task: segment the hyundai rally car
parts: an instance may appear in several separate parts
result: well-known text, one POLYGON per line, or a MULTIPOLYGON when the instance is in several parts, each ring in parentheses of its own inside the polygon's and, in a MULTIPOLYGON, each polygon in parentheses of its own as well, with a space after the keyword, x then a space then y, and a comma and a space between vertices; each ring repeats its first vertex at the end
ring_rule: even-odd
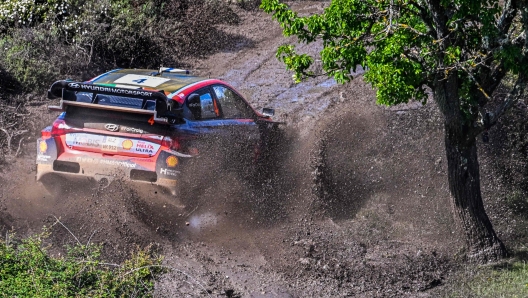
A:
POLYGON ((188 71, 161 67, 159 70, 119 69, 107 72, 86 82, 60 81, 53 83, 48 92, 49 99, 60 98, 60 104, 48 109, 62 112, 51 125, 42 130, 41 137, 37 141, 37 182, 50 175, 65 178, 85 178, 97 181, 111 181, 116 178, 157 185, 176 193, 182 178, 188 174, 190 164, 199 157, 209 154, 213 146, 227 145, 238 150, 228 154, 233 161, 246 158, 255 162, 265 148, 268 138, 279 123, 271 120, 273 109, 264 109, 263 113, 256 112, 235 89, 221 80, 203 78, 189 75, 188 71))

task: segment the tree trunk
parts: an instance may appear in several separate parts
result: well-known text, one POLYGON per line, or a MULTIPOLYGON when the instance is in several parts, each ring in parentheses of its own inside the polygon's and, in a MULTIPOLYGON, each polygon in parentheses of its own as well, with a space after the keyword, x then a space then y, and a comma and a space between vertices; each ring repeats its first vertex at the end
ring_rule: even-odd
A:
POLYGON ((445 117, 445 145, 448 164, 448 177, 450 192, 453 199, 453 211, 460 223, 465 233, 469 259, 481 263, 498 260, 508 255, 504 245, 497 236, 485 211, 481 193, 479 168, 476 141, 474 137, 469 137, 469 133, 473 123, 464 118, 460 109, 460 100, 458 96, 458 79, 455 71, 451 74, 437 80, 434 92, 435 100, 445 117))
POLYGON ((453 210, 461 224, 466 236, 466 241, 468 248, 468 258, 472 261, 483 263, 497 260, 507 256, 507 252, 503 243, 497 236, 485 211, 482 198, 480 186, 479 164, 477 158, 477 147, 474 139, 468 144, 458 138, 450 129, 446 122, 446 135, 445 142, 448 165, 448 176, 450 191, 453 198, 453 210))

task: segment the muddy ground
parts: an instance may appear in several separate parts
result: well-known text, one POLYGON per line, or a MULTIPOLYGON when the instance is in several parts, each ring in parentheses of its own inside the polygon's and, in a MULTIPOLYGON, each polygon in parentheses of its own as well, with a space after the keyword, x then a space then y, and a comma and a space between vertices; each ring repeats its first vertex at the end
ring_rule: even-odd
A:
MULTIPOLYGON (((51 122, 56 114, 45 111, 43 106, 29 108, 35 116, 35 130, 27 139, 22 154, 3 170, 0 182, 0 226, 2 233, 13 232, 23 235, 39 232, 43 225, 53 225, 52 244, 57 253, 63 245, 76 241, 104 243, 103 255, 108 261, 119 262, 137 246, 143 247, 152 244, 165 257, 164 264, 175 269, 156 284, 156 297, 436 297, 449 281, 464 246, 452 216, 448 192, 441 116, 434 104, 410 104, 388 108, 375 105, 375 92, 362 81, 359 68, 357 79, 346 85, 338 85, 331 79, 319 78, 295 85, 290 74, 275 57, 275 48, 289 40, 283 37, 279 26, 261 11, 240 11, 241 25, 220 27, 236 41, 235 47, 223 49, 219 40, 219 52, 207 58, 189 62, 198 74, 226 80, 241 91, 256 108, 271 107, 276 109, 276 119, 287 123, 273 170, 275 174, 260 182, 249 181, 239 173, 217 169, 212 172, 217 179, 179 200, 165 196, 154 189, 139 188, 116 181, 106 188, 84 183, 69 183, 65 193, 58 196, 51 194, 34 180, 35 141, 39 127, 51 122)), ((493 196, 501 184, 490 178, 491 169, 483 164, 483 184, 486 195, 493 196)), ((321 10, 321 2, 295 2, 298 10, 305 13, 321 10)), ((317 52, 318 46, 300 46, 307 52, 317 52)), ((508 232, 499 229, 498 233, 507 239, 508 232)))

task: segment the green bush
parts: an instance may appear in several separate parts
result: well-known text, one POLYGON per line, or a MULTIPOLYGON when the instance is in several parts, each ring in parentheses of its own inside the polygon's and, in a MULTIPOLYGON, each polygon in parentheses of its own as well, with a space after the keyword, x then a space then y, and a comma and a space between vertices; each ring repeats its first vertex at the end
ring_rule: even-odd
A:
POLYGON ((31 0, 8 0, 0 3, 0 68, 4 69, 23 85, 26 91, 41 90, 55 80, 67 77, 74 79, 87 79, 101 72, 117 67, 136 68, 156 68, 160 65, 184 67, 189 64, 181 62, 188 57, 199 57, 217 50, 225 41, 215 26, 221 24, 235 24, 239 21, 238 17, 223 0, 197 0, 193 1, 179 0, 31 0))
POLYGON ((18 243, 11 237, 4 241, 0 241, 0 297, 82 297, 86 296, 95 297, 147 297, 152 296, 155 278, 163 271, 160 266, 161 258, 152 256, 148 249, 135 252, 132 257, 120 265, 104 264, 100 259, 100 245, 88 244, 69 247, 65 256, 59 257, 50 257, 45 242, 50 233, 44 232, 40 234, 24 239, 18 243))
POLYGON ((11 27, 22 27, 33 26, 43 22, 60 23, 66 23, 73 18, 72 11, 76 8, 80 1, 72 0, 4 0, 0 5, 0 23, 4 28, 11 27))
POLYGON ((0 41, 0 47, 4 47, 2 66, 14 77, 25 86, 29 88, 38 88, 48 83, 47 78, 59 75, 58 67, 46 59, 49 55, 48 47, 40 47, 41 43, 46 43, 47 36, 36 30, 26 31, 28 30, 17 30, 10 36, 6 37, 0 41))

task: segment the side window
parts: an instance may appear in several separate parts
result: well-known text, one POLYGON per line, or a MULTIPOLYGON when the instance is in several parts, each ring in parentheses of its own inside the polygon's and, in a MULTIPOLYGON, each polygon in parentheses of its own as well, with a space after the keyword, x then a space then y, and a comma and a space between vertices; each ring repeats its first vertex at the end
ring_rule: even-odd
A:
POLYGON ((223 117, 229 119, 249 119, 254 117, 254 112, 243 99, 236 93, 230 89, 224 86, 218 85, 213 87, 216 96, 223 114, 223 117))
POLYGON ((197 120, 203 120, 217 118, 220 114, 215 101, 211 93, 211 89, 208 87, 201 89, 194 92, 187 97, 186 102, 184 106, 184 117, 197 120))

